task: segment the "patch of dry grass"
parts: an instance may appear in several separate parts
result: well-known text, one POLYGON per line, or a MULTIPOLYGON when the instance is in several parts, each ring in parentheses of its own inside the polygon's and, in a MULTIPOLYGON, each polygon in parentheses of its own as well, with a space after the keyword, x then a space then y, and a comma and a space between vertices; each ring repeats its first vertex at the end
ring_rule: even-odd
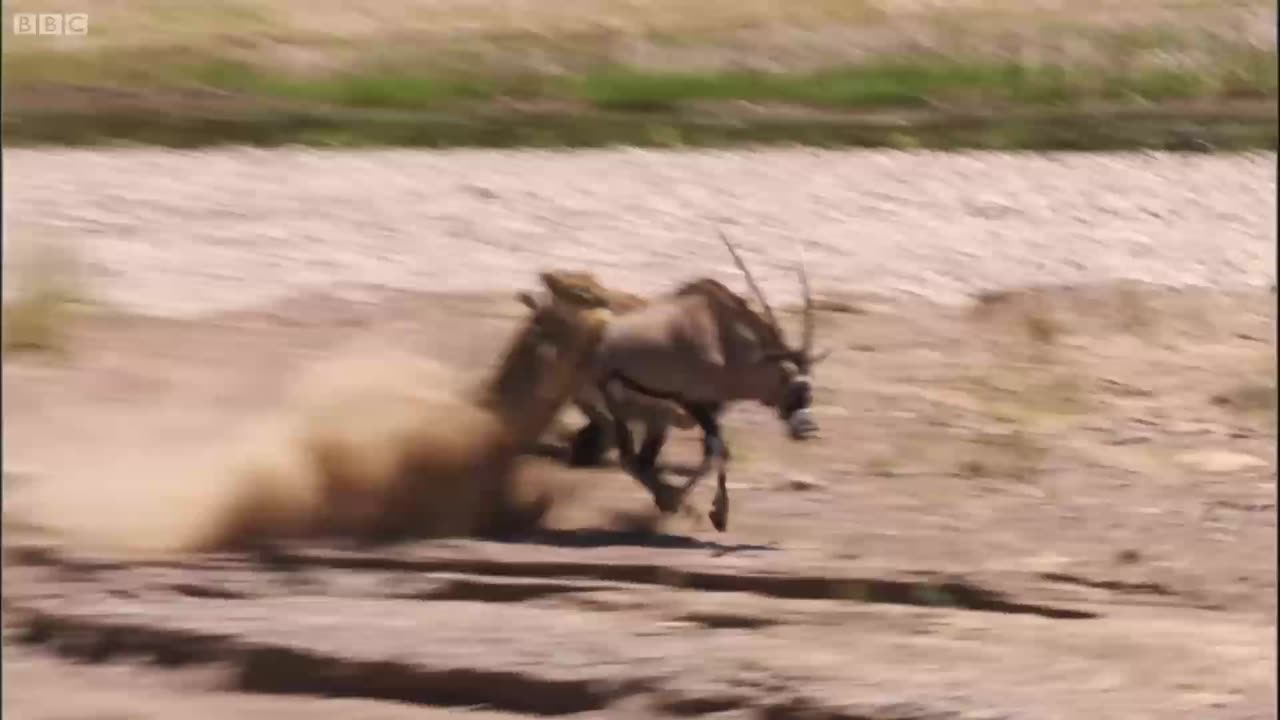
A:
POLYGON ((1270 381, 1261 380, 1244 382, 1226 391, 1213 396, 1212 401, 1214 405, 1249 412, 1275 412, 1277 407, 1277 387, 1273 377, 1270 381))
POLYGON ((13 253, 14 257, 6 259, 6 284, 13 289, 12 297, 5 300, 3 308, 3 337, 1 343, 5 352, 65 352, 70 328, 77 311, 87 300, 80 261, 71 247, 43 242, 13 253))
MULTIPOLYGON (((390 0, 374 4, 358 4, 340 0, 223 0, 195 5, 171 0, 120 0, 92 8, 90 35, 62 46, 127 47, 187 44, 292 45, 362 44, 376 47, 398 39, 436 40, 463 35, 474 41, 488 38, 494 43, 524 35, 579 42, 589 36, 611 36, 622 42, 648 39, 730 47, 733 36, 749 35, 752 41, 767 40, 765 48, 808 45, 816 53, 886 52, 896 48, 949 53, 966 44, 997 44, 993 49, 1058 47, 1082 55, 1106 44, 1143 50, 1208 39, 1225 41, 1241 47, 1274 44, 1274 4, 1257 0, 1229 2, 1187 2, 1183 0, 1140 0, 1120 5, 1099 0, 1063 4, 998 0, 937 3, 912 0, 797 0, 793 2, 710 0, 692 5, 680 0, 587 0, 569 5, 521 0, 390 0), (859 32, 863 47, 834 48, 832 29, 859 32), (1104 30, 1116 34, 1104 43, 1098 34, 1104 30), (1075 29, 1075 38, 1063 37, 1075 29)), ((11 0, 4 13, 66 11, 65 4, 50 0, 11 0)), ((17 46, 48 46, 48 38, 10 37, 17 46)))
MULTIPOLYGON (((122 0, 93 8, 87 37, 8 36, 3 50, 10 117, 8 142, 69 143, 117 141, 187 146, 213 142, 497 146, 634 144, 656 146, 773 142, 908 147, 1087 148, 1167 147, 1196 149, 1274 147, 1274 114, 1264 103, 1276 97, 1275 7, 1259 0, 1226 3, 1144 0, 1122 6, 1092 0, 1067 6, 999 0, 941 3, 906 0, 801 0, 793 2, 590 0, 569 5, 521 0, 401 0, 361 5, 333 0, 226 0, 194 6, 169 0, 122 0), (924 115, 910 127, 886 127, 875 118, 885 110, 924 115), (1018 108, 1033 113, 1079 112, 1084 119, 1010 119, 1018 108), (975 131, 970 115, 995 112, 1000 122, 975 131), (727 123, 685 117, 708 109, 732 115, 727 123), (1154 109, 1171 117, 1136 120, 1122 113, 1154 109), (1107 122, 1097 119, 1106 110, 1121 113, 1107 122), (834 124, 824 113, 850 116, 834 124), (1202 117, 1206 107, 1227 117, 1202 117)), ((5 23, 14 12, 66 11, 51 0, 15 0, 5 5, 5 23)))
MULTIPOLYGON (((1072 288, 1037 288, 989 293, 975 299, 968 317, 973 339, 986 360, 959 381, 970 402, 963 406, 976 414, 965 437, 971 453, 961 462, 960 473, 967 476, 1032 478, 1049 456, 1083 456, 1110 466, 1134 468, 1143 473, 1159 473, 1167 456, 1151 450, 1168 425, 1203 423, 1206 396, 1213 405, 1241 416, 1218 425, 1227 434, 1243 420, 1273 434, 1276 403, 1276 368, 1273 337, 1260 329, 1274 312, 1248 300, 1117 282, 1107 286, 1072 288), (1201 376, 1197 385, 1186 385, 1169 380, 1191 372, 1201 376)), ((1231 438, 1253 438, 1251 430, 1231 438)))
POLYGON ((1117 290, 1117 298, 1119 326, 1123 331, 1144 339, 1151 339, 1154 335, 1158 328, 1157 315, 1138 291, 1131 287, 1123 286, 1117 290))
POLYGON ((1273 436, 1277 401, 1272 306, 1255 293, 1237 295, 1117 282, 1093 286, 1029 288, 986 293, 948 317, 946 347, 874 384, 875 395, 901 418, 877 433, 878 447, 869 448, 859 470, 878 477, 927 476, 1032 482, 1065 468, 1103 466, 1149 476, 1170 472, 1170 454, 1194 444, 1248 445, 1273 436))
POLYGON ((958 432, 942 432, 920 429, 898 434, 883 447, 861 464, 860 471, 870 476, 886 478, 908 478, 921 475, 939 475, 971 479, 1008 480, 1022 482, 1032 482, 1044 468, 1053 447, 1048 434, 1029 424, 1021 424, 974 415, 957 426, 958 432))
POLYGON ((1272 423, 1277 412, 1277 360, 1272 347, 1266 352, 1261 354, 1225 389, 1212 395, 1210 401, 1214 406, 1251 416, 1261 416, 1272 423))
POLYGON ((985 349, 986 361, 962 382, 981 420, 969 434, 957 470, 964 477, 1002 478, 1029 482, 1039 473, 1052 450, 1052 433, 1063 425, 1091 412, 1095 405, 1089 391, 1091 378, 1086 368, 1075 360, 1065 343, 1071 329, 1048 292, 1032 289, 986 292, 976 297, 969 316, 979 342, 985 349))
POLYGON ((1039 436, 1020 428, 1004 432, 983 432, 975 434, 968 448, 968 455, 959 463, 958 470, 962 476, 973 478, 981 477, 1022 481, 1030 481, 1040 472, 1051 450, 1039 436))
MULTIPOLYGON (((1059 8, 1048 3, 978 2, 937 4, 896 0, 804 0, 786 3, 715 0, 692 5, 674 0, 596 0, 568 5, 512 0, 501 3, 477 0, 396 0, 384 3, 222 0, 196 6, 164 0, 125 0, 93 9, 88 37, 9 36, 4 51, 10 86, 58 83, 140 86, 208 86, 224 90, 278 93, 302 83, 310 96, 335 95, 320 88, 353 81, 405 84, 410 77, 457 84, 461 73, 471 95, 498 84, 502 93, 521 90, 542 96, 548 80, 594 73, 576 95, 613 104, 722 98, 800 102, 884 96, 892 87, 907 86, 889 99, 926 93, 947 101, 952 86, 980 86, 988 96, 998 89, 1011 99, 1101 97, 1185 97, 1275 94, 1275 7, 1257 0, 1223 4, 1149 0, 1122 6, 1092 1, 1059 8), (235 68, 232 87, 221 87, 217 69, 235 68)), ((64 10, 51 0, 16 0, 5 5, 6 23, 11 13, 64 10)))
POLYGON ((1095 404, 1087 393, 1086 378, 1080 369, 1071 364, 1023 362, 997 359, 970 381, 969 391, 977 412, 957 451, 958 463, 954 466, 961 476, 995 478, 1030 481, 1039 473, 1051 451, 1054 433, 1074 423, 1091 412, 1095 404))

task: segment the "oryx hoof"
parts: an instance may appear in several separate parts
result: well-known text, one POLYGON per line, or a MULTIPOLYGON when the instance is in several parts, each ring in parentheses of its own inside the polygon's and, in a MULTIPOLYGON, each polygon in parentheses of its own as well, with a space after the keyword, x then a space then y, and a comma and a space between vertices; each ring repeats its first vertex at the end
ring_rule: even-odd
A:
POLYGON ((680 508, 682 499, 682 493, 663 482, 655 479, 651 487, 654 501, 659 510, 664 514, 673 514, 680 508))
POLYGON ((715 529, 720 532, 724 532, 727 530, 728 518, 728 512, 727 507, 717 504, 708 512, 708 516, 715 529))
POLYGON ((712 509, 709 511, 708 516, 716 530, 723 533, 727 528, 728 520, 729 502, 727 494, 719 492, 713 502, 712 509))

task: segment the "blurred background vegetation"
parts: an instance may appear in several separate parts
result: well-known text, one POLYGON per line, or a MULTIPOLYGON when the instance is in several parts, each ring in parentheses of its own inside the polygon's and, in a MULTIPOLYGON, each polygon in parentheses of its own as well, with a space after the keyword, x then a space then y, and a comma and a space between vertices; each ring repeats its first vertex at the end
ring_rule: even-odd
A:
POLYGON ((524 0, 381 0, 375 4, 327 0, 219 0, 202 3, 150 0, 85 3, 90 33, 82 37, 12 35, 13 13, 68 11, 68 5, 47 0, 11 0, 5 4, 4 88, 7 144, 121 142, 198 145, 218 142, 449 145, 671 145, 771 141, 911 147, 1274 148, 1276 135, 1276 7, 1264 0, 785 0, 581 0, 571 3, 524 0))

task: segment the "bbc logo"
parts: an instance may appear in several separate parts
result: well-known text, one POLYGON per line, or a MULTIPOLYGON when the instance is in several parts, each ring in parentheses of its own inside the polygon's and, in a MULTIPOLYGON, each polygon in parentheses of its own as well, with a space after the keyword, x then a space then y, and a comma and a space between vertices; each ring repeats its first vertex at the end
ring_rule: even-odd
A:
POLYGON ((80 36, 87 35, 89 24, 89 15, 85 13, 14 13, 13 18, 13 35, 33 35, 80 36))

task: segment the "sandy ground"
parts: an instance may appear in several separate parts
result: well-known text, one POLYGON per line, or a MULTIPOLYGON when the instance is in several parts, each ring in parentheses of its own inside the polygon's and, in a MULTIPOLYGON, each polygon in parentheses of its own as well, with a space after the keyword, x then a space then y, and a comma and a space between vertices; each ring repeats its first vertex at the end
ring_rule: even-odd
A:
MULTIPOLYGON (((823 307, 818 332, 839 351, 821 367, 815 392, 823 439, 794 445, 765 410, 742 405, 725 419, 734 453, 730 531, 716 534, 704 517, 710 483, 657 532, 636 532, 630 519, 649 512, 648 496, 615 467, 573 471, 533 461, 581 491, 554 509, 545 531, 517 542, 447 541, 363 551, 310 543, 263 557, 220 556, 132 565, 48 546, 7 526, 5 710, 21 718, 290 716, 392 718, 411 713, 802 718, 1274 718, 1275 546, 1274 281, 1274 157, 900 155, 889 153, 267 153, 238 150, 188 155, 146 151, 6 153, 8 238, 65 238, 85 254, 101 309, 76 324, 65 357, 7 356, 4 380, 5 488, 75 476, 93 482, 199 448, 274 403, 300 369, 353 342, 381 341, 464 368, 488 365, 522 312, 510 294, 546 266, 593 268, 617 286, 646 293, 706 271, 739 286, 708 221, 723 217, 777 297, 794 300, 793 241, 804 238, 823 307), (962 302, 963 293, 1039 282, 1073 285, 962 302), (1175 290, 1118 281, 1125 277, 1177 283, 1175 290)), ((665 459, 675 467, 697 459, 697 433, 678 433, 665 459)))

